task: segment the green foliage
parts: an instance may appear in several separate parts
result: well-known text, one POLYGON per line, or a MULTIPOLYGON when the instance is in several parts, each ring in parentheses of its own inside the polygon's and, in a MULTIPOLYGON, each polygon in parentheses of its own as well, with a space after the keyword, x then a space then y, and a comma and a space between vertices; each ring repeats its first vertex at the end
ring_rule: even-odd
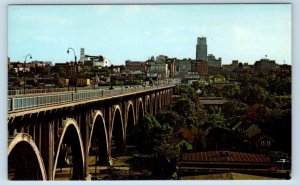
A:
POLYGON ((210 85, 204 85, 196 82, 191 86, 179 86, 175 87, 175 93, 179 94, 180 98, 167 109, 162 110, 156 116, 157 120, 152 116, 146 115, 142 124, 139 129, 139 136, 137 140, 140 144, 143 151, 154 152, 160 155, 169 156, 170 159, 177 154, 173 153, 173 148, 165 143, 172 134, 174 130, 175 134, 179 129, 187 126, 193 130, 193 149, 198 150, 215 149, 219 147, 229 148, 232 147, 239 147, 244 150, 250 150, 256 147, 249 142, 244 142, 245 137, 238 129, 233 131, 232 128, 238 124, 249 124, 253 123, 259 126, 263 134, 270 136, 279 144, 280 148, 288 153, 290 152, 291 119, 291 79, 289 75, 276 73, 264 74, 257 76, 245 75, 240 78, 240 84, 231 84, 218 89, 210 85), (222 107, 212 106, 206 111, 199 100, 199 96, 214 96, 219 94, 224 97, 227 101, 222 107), (195 93, 199 88, 202 93, 195 93))
POLYGON ((99 76, 109 77, 110 75, 110 69, 106 67, 100 69, 96 68, 92 68, 91 70, 94 76, 95 75, 97 74, 99 76))
POLYGON ((215 107, 210 107, 208 114, 207 123, 210 127, 222 127, 226 126, 224 124, 226 120, 223 115, 222 112, 221 108, 219 107, 213 106, 215 107))
POLYGON ((221 93, 223 97, 232 98, 237 98, 240 93, 240 87, 237 85, 228 85, 224 87, 223 88, 221 93))
POLYGON ((196 126, 196 128, 199 124, 203 124, 203 123, 206 117, 206 113, 203 109, 201 104, 200 103, 197 98, 193 101, 192 100, 192 99, 185 97, 183 97, 174 103, 173 107, 172 107, 175 112, 180 116, 183 121, 182 125, 185 126, 185 125, 190 126, 196 126))
POLYGON ((59 67, 55 66, 57 67, 52 67, 51 69, 51 73, 54 74, 55 77, 58 78, 60 77, 65 78, 67 77, 67 73, 65 68, 63 67, 59 67))
POLYGON ((223 79, 224 77, 222 75, 218 74, 214 77, 217 78, 223 79))
POLYGON ((91 67, 89 66, 83 66, 80 72, 80 75, 81 77, 90 78, 94 77, 96 75, 91 71, 91 67))
POLYGON ((100 77, 106 77, 110 76, 110 70, 106 67, 102 68, 87 66, 83 66, 80 72, 80 76, 82 77, 89 78, 94 78, 97 74, 100 77))
POLYGON ((33 73, 38 74, 42 77, 46 77, 50 74, 51 68, 50 66, 47 66, 43 67, 39 67, 35 68, 35 72, 33 73))
POLYGON ((174 106, 174 110, 180 115, 183 117, 194 116, 196 112, 195 113, 195 109, 196 105, 195 104, 191 99, 187 98, 182 98, 180 99, 176 102, 174 106))
POLYGON ((172 146, 168 144, 163 144, 155 146, 154 150, 156 154, 160 155, 158 156, 163 156, 169 161, 174 160, 172 159, 177 159, 179 155, 179 154, 175 146, 172 146))
POLYGON ((57 85, 58 85, 59 88, 63 88, 64 87, 64 83, 63 82, 59 80, 57 85))
POLYGON ((180 127, 184 126, 180 124, 180 117, 177 112, 169 110, 162 110, 157 113, 159 114, 156 114, 156 118, 160 123, 164 125, 165 124, 167 124, 174 128, 175 127, 180 127))
POLYGON ((188 85, 184 85, 180 86, 179 90, 179 94, 183 96, 187 96, 187 98, 191 98, 191 99, 195 98, 196 94, 195 90, 190 86, 188 85))
POLYGON ((147 114, 139 125, 137 129, 136 134, 137 137, 135 141, 137 146, 140 151, 145 152, 151 153, 155 151, 155 148, 162 146, 160 145, 165 145, 167 141, 170 137, 172 135, 173 129, 167 124, 161 124, 157 121, 153 115, 147 114))

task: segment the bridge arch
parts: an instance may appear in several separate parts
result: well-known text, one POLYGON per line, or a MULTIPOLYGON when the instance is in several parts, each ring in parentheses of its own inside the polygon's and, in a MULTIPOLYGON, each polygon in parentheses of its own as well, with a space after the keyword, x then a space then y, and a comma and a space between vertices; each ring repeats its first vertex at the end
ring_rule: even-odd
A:
POLYGON ((8 162, 10 167, 14 165, 13 171, 12 173, 9 169, 8 174, 8 178, 11 180, 47 180, 47 177, 43 160, 41 155, 35 143, 31 137, 30 135, 23 133, 18 133, 9 144, 8 149, 8 162))
POLYGON ((163 94, 162 101, 164 107, 166 104, 166 100, 167 94, 165 89, 163 92, 163 94))
POLYGON ((157 114, 159 105, 159 97, 160 95, 158 91, 155 95, 155 99, 154 103, 155 101, 154 106, 154 110, 153 108, 154 112, 153 110, 153 115, 157 114))
POLYGON ((63 128, 60 129, 61 134, 60 135, 59 142, 56 149, 55 161, 53 171, 53 179, 55 179, 56 173, 57 168, 59 164, 57 163, 65 162, 70 164, 68 164, 69 166, 72 162, 72 175, 71 179, 84 179, 84 157, 83 144, 80 132, 80 129, 75 120, 71 118, 67 118, 67 119, 63 121, 63 128), (68 153, 72 155, 72 161, 70 161, 68 157, 68 153))
POLYGON ((165 98, 165 93, 163 92, 161 96, 161 105, 162 107, 165 106, 163 102, 164 96, 165 98))
POLYGON ((134 106, 132 102, 133 101, 129 101, 127 106, 126 121, 125 131, 126 135, 126 145, 130 145, 134 139, 134 129, 136 125, 136 122, 134 106))
POLYGON ((154 92, 151 96, 151 101, 152 103, 151 104, 152 114, 155 114, 156 100, 156 95, 154 92))
POLYGON ((151 113, 151 103, 150 96, 148 95, 146 95, 145 100, 145 112, 149 114, 151 113))
POLYGON ((158 103, 158 108, 161 109, 163 105, 162 104, 162 98, 163 94, 161 93, 160 92, 158 103))
POLYGON ((110 135, 110 140, 112 151, 119 153, 123 151, 125 144, 125 138, 123 122, 122 113, 121 109, 119 105, 115 105, 114 108, 113 118, 111 123, 112 123, 111 129, 112 128, 110 135))
POLYGON ((137 124, 141 121, 144 116, 145 112, 144 109, 144 105, 142 99, 143 98, 139 98, 138 100, 137 98, 137 106, 136 110, 137 112, 136 116, 137 114, 136 124, 137 124))
POLYGON ((90 156, 95 154, 95 165, 97 165, 97 163, 104 164, 110 163, 109 162, 109 156, 108 139, 107 128, 106 128, 104 116, 102 112, 102 111, 97 110, 99 111, 94 112, 93 116, 92 127, 90 132, 89 147, 88 155, 90 158, 90 156), (99 155, 99 159, 97 158, 99 155))
POLYGON ((171 95, 170 90, 166 90, 166 96, 165 101, 166 99, 166 104, 170 103, 170 101, 169 101, 171 97, 170 98, 171 95))
POLYGON ((135 111, 134 106, 132 101, 129 101, 127 107, 127 117, 126 128, 130 127, 134 127, 136 125, 136 121, 135 114, 134 115, 135 111))

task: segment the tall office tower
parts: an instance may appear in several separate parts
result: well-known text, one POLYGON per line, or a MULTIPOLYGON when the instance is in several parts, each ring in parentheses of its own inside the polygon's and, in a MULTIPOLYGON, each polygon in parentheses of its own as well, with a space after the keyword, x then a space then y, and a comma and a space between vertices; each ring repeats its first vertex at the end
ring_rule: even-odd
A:
POLYGON ((203 60, 207 61, 207 50, 206 37, 199 37, 197 38, 196 53, 196 60, 203 60))
POLYGON ((86 49, 82 48, 80 50, 80 62, 84 62, 85 58, 85 50, 86 49))

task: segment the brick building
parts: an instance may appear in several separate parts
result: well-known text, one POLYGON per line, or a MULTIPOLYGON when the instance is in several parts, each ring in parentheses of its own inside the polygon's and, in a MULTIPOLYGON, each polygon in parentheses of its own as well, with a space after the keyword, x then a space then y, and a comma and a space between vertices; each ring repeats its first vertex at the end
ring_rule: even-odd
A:
POLYGON ((199 60, 197 61, 193 61, 191 64, 191 72, 196 72, 200 75, 207 75, 208 73, 208 62, 203 60, 199 60))

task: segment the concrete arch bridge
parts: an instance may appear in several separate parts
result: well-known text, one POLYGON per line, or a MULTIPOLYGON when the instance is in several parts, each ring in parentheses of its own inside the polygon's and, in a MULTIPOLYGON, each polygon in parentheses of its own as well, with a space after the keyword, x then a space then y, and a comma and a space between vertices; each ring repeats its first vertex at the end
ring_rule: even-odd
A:
POLYGON ((101 165, 108 165, 113 163, 112 155, 123 152, 126 146, 127 136, 130 129, 135 127, 143 117, 147 113, 155 115, 159 109, 171 103, 171 96, 173 93, 174 85, 167 86, 123 88, 109 90, 93 90, 73 92, 65 92, 12 96, 8 97, 8 178, 14 180, 44 180, 67 179, 88 179, 89 175, 90 157, 97 158, 93 161, 101 165), (70 169, 68 174, 64 174, 63 170, 66 166, 70 169))

